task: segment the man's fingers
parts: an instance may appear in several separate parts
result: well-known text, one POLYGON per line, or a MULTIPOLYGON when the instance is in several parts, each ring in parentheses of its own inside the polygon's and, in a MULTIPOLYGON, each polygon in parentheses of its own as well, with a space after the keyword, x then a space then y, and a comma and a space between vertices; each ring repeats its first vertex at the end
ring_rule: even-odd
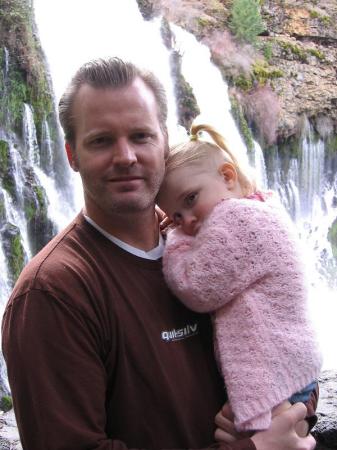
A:
POLYGON ((222 415, 221 411, 220 413, 217 414, 215 418, 215 424, 220 428, 223 430, 232 434, 236 434, 236 429, 235 431, 234 423, 232 422, 222 415))
POLYGON ((222 415, 233 422, 234 422, 234 416, 233 412, 229 403, 228 402, 224 404, 221 411, 222 415))
POLYGON ((236 439, 236 437, 226 432, 219 428, 217 428, 214 434, 215 441, 218 442, 231 443, 235 441, 236 439))
POLYGON ((288 418, 291 422, 294 425, 305 418, 307 413, 307 409, 305 405, 302 403, 296 403, 285 412, 288 418))

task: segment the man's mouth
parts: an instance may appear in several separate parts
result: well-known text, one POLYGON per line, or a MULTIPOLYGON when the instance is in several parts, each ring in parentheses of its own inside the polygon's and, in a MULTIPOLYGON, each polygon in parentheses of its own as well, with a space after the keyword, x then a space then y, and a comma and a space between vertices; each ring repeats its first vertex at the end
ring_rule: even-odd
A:
POLYGON ((139 176, 118 176, 114 177, 111 177, 107 180, 110 182, 117 182, 115 183, 124 182, 131 182, 136 181, 144 179, 143 178, 139 176))

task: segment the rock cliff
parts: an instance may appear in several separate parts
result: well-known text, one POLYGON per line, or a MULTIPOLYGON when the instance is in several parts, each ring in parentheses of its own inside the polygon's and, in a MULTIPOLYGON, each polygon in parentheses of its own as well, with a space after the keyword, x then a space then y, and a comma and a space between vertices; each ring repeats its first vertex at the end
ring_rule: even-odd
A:
MULTIPOLYGON (((307 116, 324 139, 337 133, 337 84, 336 80, 337 54, 337 2, 333 0, 308 1, 304 0, 268 0, 260 1, 260 10, 265 29, 258 38, 255 46, 237 42, 229 31, 229 21, 233 0, 137 0, 143 15, 148 19, 156 15, 161 15, 191 32, 210 48, 214 60, 220 68, 230 87, 232 96, 238 101, 248 122, 253 128, 258 139, 265 147, 277 141, 283 141, 298 134, 301 127, 303 115, 307 116), (268 126, 264 125, 267 116, 268 126)), ((336 149, 337 144, 334 140, 331 145, 336 149)))

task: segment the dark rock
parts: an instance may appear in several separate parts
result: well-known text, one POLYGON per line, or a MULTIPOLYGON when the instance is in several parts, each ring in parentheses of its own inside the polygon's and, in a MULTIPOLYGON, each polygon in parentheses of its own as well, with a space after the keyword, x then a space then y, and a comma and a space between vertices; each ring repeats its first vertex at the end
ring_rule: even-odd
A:
POLYGON ((191 87, 187 81, 186 81, 181 72, 181 55, 177 51, 173 50, 170 57, 171 70, 171 74, 173 79, 174 84, 175 96, 177 103, 177 108, 178 118, 179 124, 183 126, 188 132, 195 117, 200 114, 200 110, 197 103, 191 87))
POLYGON ((35 254, 51 240, 55 232, 53 224, 48 216, 48 202, 44 188, 38 183, 32 171, 29 172, 31 173, 27 176, 23 194, 24 198, 24 205, 25 215, 27 222, 27 227, 30 246, 32 253, 35 254))
POLYGON ((317 442, 316 450, 330 450, 337 449, 337 373, 333 371, 325 371, 319 379, 320 393, 319 403, 317 409, 318 421, 313 431, 313 434, 317 442))
POLYGON ((155 13, 152 1, 150 0, 137 0, 138 7, 142 15, 145 20, 150 20, 154 18, 155 13))

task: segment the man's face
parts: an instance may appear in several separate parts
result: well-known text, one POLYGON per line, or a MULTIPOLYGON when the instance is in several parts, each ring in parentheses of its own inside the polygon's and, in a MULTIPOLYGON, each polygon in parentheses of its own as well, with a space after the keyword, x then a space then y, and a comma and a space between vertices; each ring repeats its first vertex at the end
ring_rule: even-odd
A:
POLYGON ((154 95, 141 79, 136 78, 129 86, 118 88, 97 89, 87 85, 82 86, 77 95, 73 109, 75 120, 75 146, 73 150, 74 158, 72 166, 74 170, 79 171, 83 184, 86 209, 90 217, 99 223, 116 214, 128 214, 152 208, 164 174, 164 155, 167 148, 167 138, 160 126, 156 101, 154 95))

